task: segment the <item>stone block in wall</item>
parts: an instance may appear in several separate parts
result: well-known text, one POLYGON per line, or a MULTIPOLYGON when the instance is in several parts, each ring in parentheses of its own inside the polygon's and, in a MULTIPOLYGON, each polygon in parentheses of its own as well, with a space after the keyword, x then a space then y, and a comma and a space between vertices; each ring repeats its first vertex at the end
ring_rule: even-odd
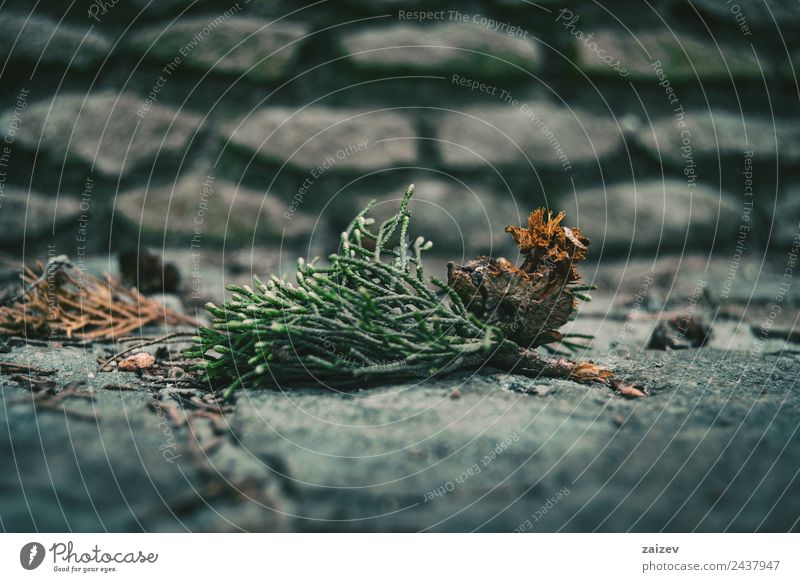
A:
POLYGON ((527 71, 538 71, 543 58, 540 49, 532 38, 525 38, 521 35, 510 35, 473 22, 449 21, 430 25, 420 25, 405 22, 381 27, 377 26, 343 34, 340 40, 340 47, 343 53, 350 56, 348 61, 358 68, 382 71, 409 71, 450 74, 456 72, 468 73, 483 78, 494 76, 525 76, 527 71))
POLYGON ((565 197, 559 204, 567 213, 567 223, 577 225, 591 240, 592 257, 597 258, 601 254, 627 253, 631 251, 633 255, 655 251, 683 251, 700 250, 708 251, 716 236, 718 248, 730 248, 726 245, 735 243, 736 228, 740 221, 740 213, 729 201, 731 197, 728 193, 700 185, 689 188, 685 180, 668 179, 664 180, 653 179, 639 182, 613 185, 604 188, 584 189, 565 197))
POLYGON ((264 241, 287 240, 310 236, 314 223, 313 219, 298 209, 286 216, 289 207, 271 194, 265 194, 223 179, 200 174, 191 174, 175 182, 132 191, 119 196, 116 207, 116 216, 135 232, 140 229, 145 237, 160 240, 165 236, 170 243, 188 248, 195 244, 201 249, 204 243, 218 245, 222 240, 231 245, 257 245, 264 241))
MULTIPOLYGON (((719 0, 694 0, 693 5, 702 13, 712 15, 717 19, 718 23, 723 25, 727 23, 729 28, 749 37, 753 27, 776 31, 792 27, 796 29, 800 24, 800 3, 795 0, 771 0, 767 3, 762 0, 737 0, 720 2, 719 0)), ((786 34, 788 42, 795 35, 786 34)))
POLYGON ((523 172, 527 167, 569 170, 574 164, 592 162, 613 153, 621 145, 622 133, 613 118, 604 118, 585 111, 572 110, 545 103, 520 101, 506 106, 477 107, 441 114, 435 124, 438 139, 437 146, 444 164, 449 167, 470 168, 486 167, 487 162, 494 165, 514 165, 523 172))
MULTIPOLYGON (((493 4, 503 7, 530 9, 531 5, 527 0, 491 0, 493 4)), ((548 6, 556 4, 564 4, 559 0, 536 0, 535 5, 548 6)))
POLYGON ((758 61, 752 51, 737 47, 718 46, 714 39, 689 36, 669 30, 628 31, 620 30, 593 30, 585 28, 579 20, 569 31, 575 37, 573 41, 576 52, 576 63, 579 69, 589 74, 631 79, 647 79, 660 82, 654 63, 661 64, 659 68, 671 84, 697 79, 704 81, 723 79, 760 79, 762 74, 758 61))
MULTIPOLYGON (((779 252, 788 252, 796 244, 800 235, 800 185, 795 184, 787 188, 783 189, 779 195, 775 210, 773 230, 771 237, 773 243, 779 252)), ((765 206, 763 212, 768 216, 772 211, 771 206, 765 206)))
MULTIPOLYGON (((14 142, 58 164, 77 161, 94 166, 95 170, 108 175, 117 175, 152 161, 157 157, 183 153, 200 122, 200 118, 193 114, 155 103, 144 110, 146 99, 127 94, 103 92, 89 95, 68 94, 55 97, 53 103, 49 100, 34 102, 22 113, 14 142)), ((14 111, 7 111, 0 116, 0 127, 9 127, 14 111)))
POLYGON ((231 16, 226 17, 227 11, 188 19, 168 25, 159 25, 137 33, 133 37, 130 44, 133 49, 167 65, 178 59, 177 67, 189 67, 199 71, 235 75, 245 75, 255 80, 269 81, 290 76, 298 53, 303 45, 308 29, 305 25, 283 21, 272 22, 265 20, 231 16))
MULTIPOLYGON (((4 11, 0 20, 0 58, 22 59, 29 63, 54 64, 69 64, 71 68, 84 69, 101 62, 107 55, 113 44, 95 28, 89 31, 89 23, 84 27, 79 27, 35 14, 10 11, 4 11)), ((32 71, 27 67, 28 75, 32 71)))
MULTIPOLYGON (((175 12, 179 12, 183 9, 199 4, 198 0, 158 0, 156 3, 151 0, 129 0, 132 5, 138 10, 146 9, 148 15, 157 15, 175 12)), ((233 1, 231 5, 236 4, 233 1)), ((113 10, 113 7, 108 9, 113 10)))
POLYGON ((287 164, 308 171, 310 179, 315 181, 328 171, 384 169, 397 165, 414 164, 417 159, 417 150, 415 142, 416 130, 408 118, 399 112, 310 107, 302 110, 283 108, 267 108, 227 127, 224 136, 233 146, 277 164, 287 164))
POLYGON ((368 10, 372 12, 384 12, 391 9, 397 9, 432 10, 439 10, 441 2, 437 0, 375 0, 366 3, 361 0, 334 0, 335 3, 340 5, 359 9, 360 10, 368 10))
POLYGON ((786 120, 770 120, 766 118, 743 117, 739 114, 720 111, 688 111, 682 119, 671 116, 656 119, 651 126, 642 125, 637 132, 638 140, 651 155, 667 165, 682 168, 686 167, 698 158, 714 159, 721 158, 741 158, 745 151, 753 151, 757 159, 773 159, 779 154, 783 163, 796 163, 800 161, 800 123, 786 120))
POLYGON ((45 195, 14 186, 4 185, 0 192, 0 245, 9 246, 17 250, 19 242, 26 238, 30 240, 49 236, 52 232, 70 221, 74 221, 77 230, 77 219, 80 214, 80 200, 78 196, 63 193, 57 197, 45 195))

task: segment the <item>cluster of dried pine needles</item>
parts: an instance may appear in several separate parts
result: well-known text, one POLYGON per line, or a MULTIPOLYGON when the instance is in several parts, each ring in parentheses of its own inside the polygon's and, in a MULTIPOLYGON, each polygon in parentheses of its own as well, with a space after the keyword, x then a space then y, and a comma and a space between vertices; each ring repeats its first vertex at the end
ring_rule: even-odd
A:
POLYGON ((195 326, 196 321, 169 308, 156 300, 143 296, 135 289, 129 289, 107 274, 100 279, 76 267, 64 256, 49 260, 46 266, 39 261, 34 268, 26 267, 22 275, 23 290, 18 295, 6 299, 0 307, 0 334, 30 338, 61 339, 76 339, 84 341, 114 340, 150 324, 178 325, 183 324, 195 326))

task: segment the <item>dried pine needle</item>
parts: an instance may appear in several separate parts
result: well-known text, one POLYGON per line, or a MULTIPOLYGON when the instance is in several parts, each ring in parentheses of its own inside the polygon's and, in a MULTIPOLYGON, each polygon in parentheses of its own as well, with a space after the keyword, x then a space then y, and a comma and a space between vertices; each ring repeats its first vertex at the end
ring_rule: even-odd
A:
POLYGON ((79 269, 62 256, 53 259, 45 266, 39 261, 33 269, 26 267, 22 275, 23 292, 0 307, 0 334, 6 335, 53 339, 74 338, 86 341, 103 340, 113 340, 137 330, 149 324, 162 323, 168 325, 197 325, 193 319, 171 310, 156 300, 145 297, 136 290, 125 287, 107 274, 101 280, 79 269))

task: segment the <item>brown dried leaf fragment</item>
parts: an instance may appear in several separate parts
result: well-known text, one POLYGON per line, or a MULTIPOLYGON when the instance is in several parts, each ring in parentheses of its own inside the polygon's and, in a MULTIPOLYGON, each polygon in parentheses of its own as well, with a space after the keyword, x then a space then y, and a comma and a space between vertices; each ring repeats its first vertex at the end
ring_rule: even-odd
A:
POLYGON ((547 345, 556 342, 569 349, 579 348, 558 330, 572 318, 578 299, 589 299, 579 293, 592 287, 581 284, 576 264, 587 257, 590 241, 579 229, 561 226, 565 215, 562 211, 554 217, 552 213, 541 208, 530 213, 527 227, 508 226, 505 231, 510 233, 524 258, 522 265, 517 268, 504 258, 479 257, 460 266, 450 263, 448 267, 448 282, 468 310, 484 323, 497 327, 509 341, 510 347, 498 350, 491 359, 493 365, 522 374, 563 378, 585 384, 598 383, 609 385, 625 396, 645 396, 638 388, 619 383, 610 369, 589 361, 574 362, 563 358, 545 360, 534 349, 542 346, 554 353, 563 353, 547 345))
POLYGON ((589 383, 596 382, 605 384, 612 380, 614 376, 613 372, 609 369, 589 361, 577 362, 571 372, 569 377, 581 383, 589 383))
POLYGON ((646 396, 646 393, 638 387, 627 383, 618 378, 613 378, 608 382, 612 389, 624 397, 631 398, 638 398, 646 396))

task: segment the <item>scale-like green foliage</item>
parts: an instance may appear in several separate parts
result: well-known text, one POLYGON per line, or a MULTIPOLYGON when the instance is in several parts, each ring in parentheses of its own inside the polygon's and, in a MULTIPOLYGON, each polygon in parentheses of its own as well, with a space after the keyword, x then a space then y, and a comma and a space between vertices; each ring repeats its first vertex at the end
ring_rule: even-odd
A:
POLYGON ((298 260, 295 285, 274 276, 265 284, 256 279, 256 288, 231 286, 234 296, 220 308, 210 303, 206 307, 214 317, 211 328, 201 327, 188 356, 202 359, 205 381, 228 386, 224 395, 229 398, 238 387, 254 388, 308 381, 351 388, 377 380, 423 378, 436 374, 488 364, 522 374, 566 378, 583 383, 598 382, 615 386, 612 372, 591 362, 574 362, 561 358, 545 360, 532 348, 556 341, 566 348, 579 348, 554 328, 562 325, 573 312, 581 290, 589 288, 581 284, 572 262, 584 257, 589 241, 576 230, 559 226, 562 215, 544 221, 542 211, 533 212, 526 232, 519 228, 513 232, 531 249, 525 249, 529 272, 512 267, 506 260, 481 257, 461 267, 450 269, 449 279, 456 287, 431 277, 429 287, 423 271, 422 253, 432 246, 421 237, 409 244, 409 204, 414 185, 407 188, 397 213, 374 230, 369 213, 374 203, 358 214, 342 234, 339 252, 329 256, 329 266, 321 267, 298 260), (513 307, 510 321, 496 317, 499 304, 513 307), (544 252, 556 259, 537 262, 534 258, 544 252), (484 273, 475 280, 470 269, 484 273), (520 316, 527 327, 516 326, 520 316))
POLYGON ((421 237, 408 244, 409 213, 408 204, 413 192, 413 185, 407 189, 398 212, 374 231, 368 214, 374 203, 358 214, 342 234, 339 252, 329 256, 329 266, 321 268, 298 259, 296 285, 273 276, 266 284, 256 279, 256 288, 230 286, 235 295, 221 307, 208 303, 207 309, 215 317, 212 328, 201 328, 196 347, 188 355, 204 358, 206 380, 227 382, 227 396, 240 386, 252 387, 311 379, 331 385, 384 378, 424 377, 443 371, 457 369, 475 361, 487 360, 497 348, 518 350, 517 345, 509 345, 497 328, 484 324, 467 311, 457 294, 442 281, 431 279, 439 294, 426 285, 421 254, 432 246, 421 237))

